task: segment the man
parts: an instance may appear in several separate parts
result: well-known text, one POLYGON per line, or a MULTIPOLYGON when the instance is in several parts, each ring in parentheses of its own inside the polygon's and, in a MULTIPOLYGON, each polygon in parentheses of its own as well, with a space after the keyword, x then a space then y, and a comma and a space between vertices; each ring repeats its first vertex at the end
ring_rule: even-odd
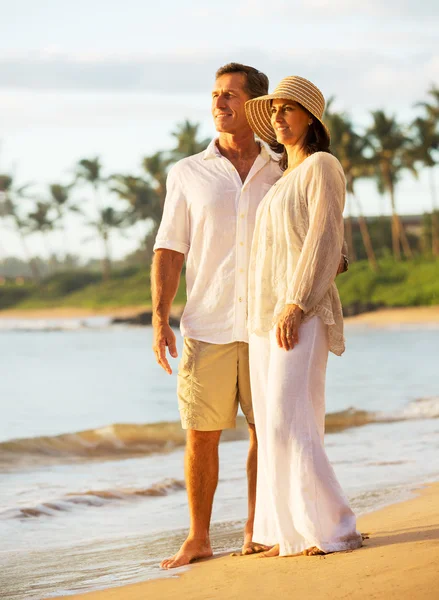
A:
POLYGON ((182 425, 187 431, 185 471, 190 517, 190 532, 177 554, 161 563, 162 568, 168 569, 185 565, 196 559, 212 556, 209 532, 213 500, 218 480, 218 446, 222 430, 234 427, 239 403, 248 422, 250 442, 247 464, 248 490, 248 517, 244 532, 243 555, 267 549, 252 540, 256 492, 257 442, 251 402, 246 319, 248 266, 256 209, 267 191, 282 176, 277 157, 256 141, 246 119, 244 107, 246 100, 268 94, 268 77, 251 67, 231 62, 218 70, 212 95, 212 115, 219 135, 205 151, 180 161, 170 170, 167 181, 167 194, 162 222, 156 240, 152 272, 154 351, 158 362, 168 373, 172 372, 166 356, 166 346, 173 359, 177 357, 175 337, 169 325, 170 308, 176 293, 183 264, 186 258, 187 303, 181 321, 184 346, 178 377, 178 398, 182 425))

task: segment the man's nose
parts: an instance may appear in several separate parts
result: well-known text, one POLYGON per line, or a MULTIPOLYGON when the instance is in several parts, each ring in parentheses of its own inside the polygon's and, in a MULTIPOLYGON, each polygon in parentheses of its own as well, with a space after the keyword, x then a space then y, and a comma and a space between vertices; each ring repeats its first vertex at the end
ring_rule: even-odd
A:
POLYGON ((219 108, 221 108, 225 106, 225 102, 224 95, 220 94, 214 98, 214 107, 219 108))

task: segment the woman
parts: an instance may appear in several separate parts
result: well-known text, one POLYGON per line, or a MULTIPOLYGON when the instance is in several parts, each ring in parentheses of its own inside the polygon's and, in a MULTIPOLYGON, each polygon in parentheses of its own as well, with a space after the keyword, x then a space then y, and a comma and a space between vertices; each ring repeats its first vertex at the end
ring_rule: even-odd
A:
POLYGON ((273 94, 248 101, 246 107, 248 122, 257 135, 272 146, 285 150, 281 159, 284 175, 267 194, 258 209, 250 263, 249 299, 250 355, 251 382, 258 443, 258 481, 254 538, 272 548, 264 556, 325 553, 357 548, 362 544, 361 536, 356 530, 355 516, 348 505, 324 450, 325 380, 328 351, 341 355, 344 350, 342 311, 335 280, 343 243, 343 212, 345 197, 345 177, 340 163, 329 151, 330 135, 322 120, 325 103, 322 93, 308 80, 295 76, 283 79, 273 94))

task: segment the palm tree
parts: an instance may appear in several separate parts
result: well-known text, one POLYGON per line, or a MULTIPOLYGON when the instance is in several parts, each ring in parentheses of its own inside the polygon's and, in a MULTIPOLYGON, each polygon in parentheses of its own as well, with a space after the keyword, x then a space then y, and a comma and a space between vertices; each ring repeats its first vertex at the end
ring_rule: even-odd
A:
POLYGON ((35 260, 31 256, 27 243, 26 234, 28 224, 25 219, 21 216, 18 206, 19 202, 27 197, 25 193, 29 186, 29 184, 22 186, 16 188, 13 184, 13 178, 7 174, 0 174, 0 217, 13 222, 16 232, 20 239, 25 259, 29 266, 35 283, 40 284, 40 274, 35 260))
POLYGON ((169 152, 160 151, 143 159, 142 165, 160 201, 161 210, 163 210, 166 194, 166 180, 169 167, 175 162, 181 159, 200 152, 206 148, 210 140, 207 139, 197 140, 200 125, 187 120, 178 124, 176 130, 171 134, 176 138, 177 144, 175 148, 169 152))
POLYGON ((142 163, 143 167, 146 172, 159 199, 161 210, 163 210, 166 194, 166 180, 169 167, 172 162, 171 158, 166 156, 166 153, 159 151, 152 155, 144 158, 142 163))
POLYGON ((439 120, 439 88, 433 85, 428 93, 432 98, 430 102, 424 102, 418 103, 419 106, 423 106, 426 110, 427 114, 431 120, 437 124, 439 120))
POLYGON ((54 230, 54 219, 49 216, 52 210, 52 205, 48 203, 37 201, 35 209, 27 215, 27 225, 28 229, 31 233, 36 232, 40 232, 49 258, 49 264, 53 263, 53 253, 49 245, 48 234, 54 230))
POLYGON ((125 219, 125 214, 120 213, 110 206, 102 206, 101 193, 103 186, 108 184, 108 179, 102 176, 102 166, 98 157, 91 159, 82 159, 77 163, 76 172, 76 181, 85 183, 92 187, 93 191, 94 207, 95 217, 88 221, 88 225, 95 229, 101 238, 103 242, 102 273, 104 282, 109 279, 111 272, 110 243, 110 233, 112 229, 121 227, 125 219))
POLYGON ((113 175, 110 180, 113 182, 112 191, 116 193, 120 199, 128 202, 129 206, 127 213, 127 224, 132 225, 140 221, 146 222, 150 225, 150 229, 143 238, 142 243, 142 254, 148 264, 151 261, 153 244, 157 233, 161 218, 162 212, 162 205, 159 197, 157 193, 152 187, 149 182, 142 178, 129 175, 113 175))
POLYGON ((160 223, 161 213, 161 207, 158 195, 149 182, 141 178, 130 175, 123 175, 117 174, 110 177, 112 184, 111 190, 115 192, 119 198, 128 202, 130 207, 129 212, 129 218, 133 223, 140 220, 150 220, 156 224, 160 223))
POLYGON ((439 163, 435 154, 439 149, 439 88, 434 87, 428 92, 433 98, 433 104, 427 102, 419 103, 425 110, 426 114, 425 118, 419 117, 415 119, 412 125, 414 132, 415 145, 414 150, 414 159, 420 161, 428 170, 430 178, 430 186, 432 207, 431 220, 431 238, 433 255, 439 257, 439 223, 437 211, 436 192, 434 177, 434 167, 439 163))
POLYGON ((118 211, 112 207, 107 207, 100 210, 96 219, 91 220, 87 222, 87 225, 95 229, 101 238, 103 243, 103 247, 104 253, 102 262, 103 274, 103 280, 108 281, 111 274, 111 257, 110 238, 113 230, 118 230, 126 223, 126 215, 123 211, 118 211))
POLYGON ((81 212, 77 206, 71 202, 71 198, 70 194, 74 184, 67 185, 63 185, 56 183, 54 183, 49 185, 50 201, 57 213, 57 216, 60 220, 65 218, 68 212, 80 213, 81 212))
POLYGON ((208 138, 200 140, 196 139, 198 138, 200 123, 192 123, 188 120, 185 120, 184 122, 177 124, 177 129, 171 134, 177 139, 177 147, 172 151, 173 159, 178 160, 196 154, 206 149, 210 141, 208 138))
POLYGON ((411 140, 403 131, 400 125, 393 116, 387 116, 382 110, 372 112, 373 123, 368 129, 366 133, 373 154, 370 162, 375 168, 375 174, 377 179, 378 189, 381 193, 387 192, 390 197, 392 216, 392 247, 395 260, 401 260, 400 242, 407 258, 411 258, 413 255, 403 227, 396 209, 395 190, 402 171, 409 169, 415 176, 417 175, 411 150, 411 140))
POLYGON ((364 152, 366 145, 365 139, 356 133, 350 120, 344 113, 331 112, 332 98, 328 101, 325 115, 325 119, 331 132, 331 149, 342 165, 346 177, 348 204, 348 213, 346 233, 350 260, 356 259, 352 235, 351 199, 355 201, 358 213, 358 221, 363 242, 371 269, 377 271, 378 267, 366 220, 363 214, 359 198, 355 195, 354 184, 357 179, 369 175, 367 168, 367 162, 364 156, 364 152))
POLYGON ((101 208, 100 191, 102 186, 107 180, 101 176, 102 168, 99 158, 96 157, 92 159, 83 159, 78 162, 76 168, 76 181, 82 182, 90 185, 94 191, 94 195, 95 209, 100 212, 101 208))
POLYGON ((77 206, 72 203, 70 194, 74 184, 67 185, 63 185, 56 183, 54 183, 49 186, 49 200, 48 200, 55 210, 57 215, 56 220, 60 222, 64 225, 63 231, 64 247, 64 253, 66 258, 69 254, 69 245, 67 242, 67 234, 65 226, 65 220, 69 212, 77 213, 81 212, 77 206))

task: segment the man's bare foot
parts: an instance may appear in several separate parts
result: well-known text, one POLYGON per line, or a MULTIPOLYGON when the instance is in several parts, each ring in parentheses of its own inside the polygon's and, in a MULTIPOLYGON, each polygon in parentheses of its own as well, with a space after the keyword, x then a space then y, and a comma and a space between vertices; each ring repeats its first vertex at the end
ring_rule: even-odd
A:
POLYGON ((244 531, 244 542, 241 551, 241 555, 250 555, 260 553, 268 550, 272 547, 253 541, 253 532, 247 524, 244 531))
POLYGON ((310 556, 323 555, 326 553, 322 551, 322 550, 315 546, 304 550, 302 554, 305 555, 310 556))
POLYGON ((163 560, 159 566, 163 569, 170 569, 180 567, 189 564, 195 560, 203 558, 207 558, 213 555, 212 549, 209 541, 196 539, 192 539, 188 538, 182 545, 179 551, 172 557, 163 560))
POLYGON ((265 558, 274 557, 279 556, 279 552, 280 552, 278 543, 275 545, 267 551, 260 554, 260 557, 265 558))

